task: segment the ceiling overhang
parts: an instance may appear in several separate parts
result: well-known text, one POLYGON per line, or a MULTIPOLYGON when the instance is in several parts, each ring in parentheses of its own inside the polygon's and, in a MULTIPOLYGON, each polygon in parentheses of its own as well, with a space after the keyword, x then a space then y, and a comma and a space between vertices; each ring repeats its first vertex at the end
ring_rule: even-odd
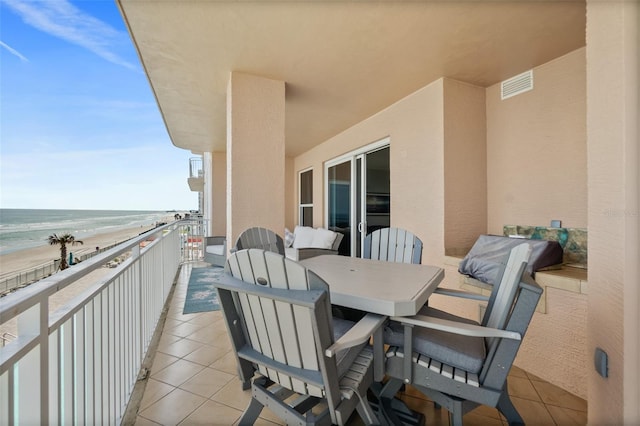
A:
POLYGON ((230 72, 238 71, 284 81, 286 85, 286 154, 296 156, 441 77, 447 77, 485 87, 585 46, 585 1, 401 2, 396 1, 356 2, 297 2, 157 1, 117 0, 152 87, 171 139, 176 146, 198 153, 226 150, 226 93, 230 72))

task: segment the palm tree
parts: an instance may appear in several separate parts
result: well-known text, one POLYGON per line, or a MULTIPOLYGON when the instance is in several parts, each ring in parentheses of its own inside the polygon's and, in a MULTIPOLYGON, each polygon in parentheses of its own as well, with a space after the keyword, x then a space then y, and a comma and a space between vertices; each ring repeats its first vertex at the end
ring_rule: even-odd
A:
POLYGON ((64 234, 59 236, 55 234, 48 236, 48 241, 50 245, 60 245, 61 261, 60 265, 60 269, 63 270, 68 268, 67 258, 67 244, 72 246, 76 244, 83 244, 83 241, 79 240, 76 240, 74 236, 70 234, 64 234))

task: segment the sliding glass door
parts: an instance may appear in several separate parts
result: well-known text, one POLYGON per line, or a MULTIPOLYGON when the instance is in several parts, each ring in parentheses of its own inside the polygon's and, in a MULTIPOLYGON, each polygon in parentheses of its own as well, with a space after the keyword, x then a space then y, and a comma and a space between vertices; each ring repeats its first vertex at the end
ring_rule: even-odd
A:
POLYGON ((361 247, 367 234, 376 229, 390 226, 389 141, 385 140, 326 163, 326 222, 329 228, 344 235, 339 254, 359 257, 361 253, 361 247))

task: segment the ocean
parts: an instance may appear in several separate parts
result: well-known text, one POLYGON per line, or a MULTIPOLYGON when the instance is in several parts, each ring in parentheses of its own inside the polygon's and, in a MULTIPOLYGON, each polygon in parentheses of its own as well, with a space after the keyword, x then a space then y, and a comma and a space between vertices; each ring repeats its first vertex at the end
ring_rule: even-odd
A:
POLYGON ((42 209, 0 209, 0 254, 6 254, 16 251, 48 244, 48 235, 70 233, 80 240, 84 238, 121 229, 143 226, 153 226, 157 222, 163 221, 172 216, 172 212, 158 211, 130 211, 108 210, 64 210, 42 209))

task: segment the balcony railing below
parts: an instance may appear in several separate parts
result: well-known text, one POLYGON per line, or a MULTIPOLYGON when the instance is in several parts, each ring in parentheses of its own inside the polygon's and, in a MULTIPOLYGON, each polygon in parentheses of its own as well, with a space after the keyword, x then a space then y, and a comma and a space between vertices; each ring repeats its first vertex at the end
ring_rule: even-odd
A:
POLYGON ((15 337, 0 349, 0 424, 120 424, 145 356, 181 262, 201 258, 205 227, 198 221, 181 221, 155 229, 88 260, 0 299, 0 326, 16 321, 15 337), (50 297, 126 252, 131 256, 54 312, 49 312, 50 297))
POLYGON ((201 157, 195 157, 190 159, 189 164, 189 172, 190 170, 188 181, 189 187, 192 192, 204 192, 204 178, 203 161, 201 157))

